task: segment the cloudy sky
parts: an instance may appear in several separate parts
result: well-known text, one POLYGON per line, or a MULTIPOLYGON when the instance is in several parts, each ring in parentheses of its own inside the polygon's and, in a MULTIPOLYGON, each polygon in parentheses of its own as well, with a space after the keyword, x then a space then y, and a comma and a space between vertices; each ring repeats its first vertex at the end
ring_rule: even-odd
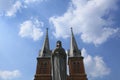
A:
POLYGON ((57 40, 61 40, 63 44, 63 46, 67 51, 70 47, 70 29, 72 26, 76 40, 84 58, 84 62, 87 75, 88 79, 91 80, 119 80, 120 78, 119 73, 120 75, 120 64, 119 60, 120 54, 120 1, 118 0, 0 0, 0 80, 33 80, 35 73, 38 53, 42 46, 44 40, 46 28, 49 28, 49 33, 50 47, 52 51, 55 47, 55 44, 57 40))

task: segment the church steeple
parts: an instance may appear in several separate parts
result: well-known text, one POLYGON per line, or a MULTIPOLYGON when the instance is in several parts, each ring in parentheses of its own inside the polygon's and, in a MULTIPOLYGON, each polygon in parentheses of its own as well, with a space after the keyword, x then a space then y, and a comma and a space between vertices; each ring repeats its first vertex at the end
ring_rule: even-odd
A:
POLYGON ((51 54, 51 53, 49 45, 48 31, 48 27, 46 30, 46 36, 41 50, 38 57, 37 58, 37 62, 36 73, 34 79, 35 80, 51 80, 51 56, 50 58, 51 54))
POLYGON ((70 49, 69 56, 72 57, 77 57, 81 56, 81 53, 79 49, 78 48, 75 38, 73 33, 73 29, 71 27, 71 36, 70 49))
POLYGON ((41 50, 39 54, 39 57, 49 57, 50 55, 50 51, 49 42, 48 31, 48 27, 46 30, 46 36, 41 50))

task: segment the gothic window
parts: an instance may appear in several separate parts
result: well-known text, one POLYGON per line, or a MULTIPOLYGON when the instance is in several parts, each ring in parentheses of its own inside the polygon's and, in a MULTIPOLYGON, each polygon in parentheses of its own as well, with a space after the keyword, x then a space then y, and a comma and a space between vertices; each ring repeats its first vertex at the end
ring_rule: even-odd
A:
POLYGON ((41 62, 40 67, 40 73, 42 74, 46 74, 47 72, 47 62, 41 62))
POLYGON ((80 71, 80 63, 78 61, 74 61, 73 64, 72 63, 74 73, 79 73, 80 71))
POLYGON ((73 68, 73 72, 76 73, 76 62, 73 62, 72 66, 73 68))
POLYGON ((81 72, 80 71, 80 63, 78 61, 76 67, 77 65, 77 73, 81 72))

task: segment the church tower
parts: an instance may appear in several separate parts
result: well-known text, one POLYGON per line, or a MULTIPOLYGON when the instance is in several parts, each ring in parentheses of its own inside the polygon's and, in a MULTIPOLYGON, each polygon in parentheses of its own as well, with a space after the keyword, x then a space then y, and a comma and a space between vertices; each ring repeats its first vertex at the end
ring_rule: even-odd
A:
POLYGON ((71 38, 70 47, 70 51, 68 53, 68 58, 69 72, 68 79, 66 80, 87 80, 87 78, 84 67, 83 58, 81 55, 81 51, 79 50, 74 36, 72 28, 71 29, 71 38))
POLYGON ((46 36, 44 42, 44 43, 41 50, 40 49, 39 56, 37 58, 37 62, 36 73, 34 79, 35 80, 52 80, 51 77, 51 59, 50 59, 51 57, 51 53, 49 45, 49 40, 48 33, 48 29, 46 29, 46 36))

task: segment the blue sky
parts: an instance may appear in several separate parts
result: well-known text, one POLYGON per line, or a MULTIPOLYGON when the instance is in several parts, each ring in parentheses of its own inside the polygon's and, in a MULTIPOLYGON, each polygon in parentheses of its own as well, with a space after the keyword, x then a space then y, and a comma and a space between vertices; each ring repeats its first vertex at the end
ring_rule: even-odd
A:
POLYGON ((119 76, 120 72, 120 64, 119 60, 120 54, 120 22, 119 24, 120 18, 120 1, 118 0, 0 0, 0 80, 33 80, 35 74, 37 61, 36 59, 41 48, 44 40, 46 28, 49 28, 49 33, 50 47, 52 51, 55 47, 55 44, 57 40, 61 40, 65 49, 66 50, 70 48, 70 27, 74 28, 73 29, 76 40, 84 58, 84 62, 87 75, 89 80, 119 80, 120 78, 119 76))

